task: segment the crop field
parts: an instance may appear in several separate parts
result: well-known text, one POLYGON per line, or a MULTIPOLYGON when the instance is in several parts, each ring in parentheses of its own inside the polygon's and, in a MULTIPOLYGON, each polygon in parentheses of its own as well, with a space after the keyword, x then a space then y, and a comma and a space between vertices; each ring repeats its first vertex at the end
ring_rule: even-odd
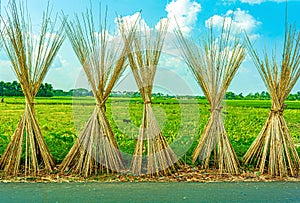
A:
MULTIPOLYGON (((71 97, 52 97, 50 98, 37 98, 35 104, 38 120, 43 134, 54 159, 57 164, 61 162, 72 146, 77 136, 94 109, 94 99, 90 97, 73 98, 71 97)), ((166 98, 153 98, 153 102, 154 112, 164 135, 174 151, 180 156, 183 162, 191 165, 191 155, 209 117, 209 106, 206 100, 166 98)), ((262 128, 268 116, 271 103, 270 101, 238 100, 229 100, 224 102, 223 107, 223 115, 226 129, 232 144, 239 159, 242 160, 243 156, 262 128)), ((114 97, 109 100, 107 104, 107 109, 108 117, 120 148, 124 155, 129 160, 134 151, 136 140, 141 122, 143 109, 143 103, 141 99, 137 98, 120 98, 114 97)), ((20 97, 18 98, 5 98, 5 102, 0 104, 0 156, 2 155, 15 129, 24 109, 24 98, 20 97)), ((300 153, 300 101, 291 101, 286 103, 287 107, 283 113, 298 151, 300 153)))

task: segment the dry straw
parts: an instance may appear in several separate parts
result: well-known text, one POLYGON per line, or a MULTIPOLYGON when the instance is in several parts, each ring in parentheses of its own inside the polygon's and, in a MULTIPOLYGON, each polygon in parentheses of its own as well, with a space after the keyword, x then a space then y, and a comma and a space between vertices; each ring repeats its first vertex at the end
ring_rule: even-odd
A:
POLYGON ((51 21, 50 17, 50 13, 48 9, 44 12, 41 25, 41 29, 39 35, 35 36, 32 31, 30 19, 22 5, 18 8, 15 1, 11 1, 8 8, 7 19, 4 21, 5 25, 4 30, 1 35, 5 49, 10 59, 12 66, 24 93, 26 102, 25 107, 25 111, 17 127, 5 152, 0 161, 0 168, 8 175, 17 175, 19 171, 21 162, 21 158, 24 154, 25 161, 22 170, 25 170, 25 175, 29 174, 36 175, 42 168, 47 171, 51 171, 54 164, 48 148, 42 135, 38 122, 34 106, 34 98, 37 93, 44 78, 54 58, 63 42, 65 37, 63 33, 64 23, 55 32, 55 21, 51 21))
POLYGON ((245 163, 255 162, 261 173, 267 172, 273 176, 278 176, 295 175, 299 172, 300 166, 300 160, 284 118, 283 113, 285 106, 284 102, 288 96, 298 79, 300 75, 300 34, 295 28, 287 26, 285 33, 284 43, 282 56, 282 60, 279 64, 276 60, 275 54, 270 58, 265 50, 263 59, 262 60, 250 41, 249 37, 247 37, 247 44, 253 60, 271 96, 272 102, 271 110, 268 118, 262 130, 245 155, 244 158, 245 163))
POLYGON ((124 166, 123 159, 107 117, 105 105, 108 98, 113 88, 126 66, 126 56, 132 36, 131 35, 133 28, 128 34, 128 42, 124 43, 120 36, 120 40, 111 37, 108 32, 106 23, 107 9, 104 21, 102 21, 100 12, 99 26, 99 30, 96 30, 93 20, 94 16, 91 10, 84 13, 80 19, 77 15, 74 22, 68 22, 66 28, 66 33, 79 60, 85 72, 95 98, 96 104, 94 111, 81 132, 77 140, 61 164, 60 169, 64 171, 69 171, 86 176, 99 173, 124 170, 124 166))
POLYGON ((210 31, 203 39, 198 46, 194 43, 187 40, 179 28, 175 32, 178 39, 178 44, 183 57, 203 91, 210 105, 210 118, 204 129, 197 146, 193 154, 193 163, 199 158, 205 168, 209 168, 212 154, 213 154, 213 160, 220 173, 225 172, 236 174, 239 173, 237 157, 227 135, 221 115, 223 98, 233 78, 245 56, 245 45, 241 41, 239 32, 232 36, 231 26, 224 22, 220 36, 217 37, 213 31, 211 26, 210 31))
MULTIPOLYGON (((135 174, 147 173, 153 175, 157 175, 161 173, 165 174, 170 172, 170 170, 174 169, 174 165, 178 160, 175 154, 170 147, 165 139, 157 122, 152 107, 151 94, 155 75, 168 27, 168 21, 160 24, 159 30, 150 30, 139 24, 139 28, 135 34, 131 47, 131 51, 128 55, 128 59, 136 82, 144 102, 143 115, 136 146, 132 162, 132 172, 135 174), (147 159, 147 167, 143 168, 143 154, 147 159)), ((124 21, 122 31, 125 41, 127 41, 126 32, 128 25, 124 21)))

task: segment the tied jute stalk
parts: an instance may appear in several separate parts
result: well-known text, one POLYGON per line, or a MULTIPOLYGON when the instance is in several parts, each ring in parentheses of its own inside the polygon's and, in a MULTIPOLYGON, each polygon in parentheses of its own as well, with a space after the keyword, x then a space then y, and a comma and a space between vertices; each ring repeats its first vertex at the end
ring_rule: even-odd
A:
POLYGON ((262 174, 267 172, 269 174, 273 176, 286 176, 290 175, 294 176, 299 173, 300 165, 300 160, 287 125, 283 116, 284 107, 285 107, 284 103, 298 79, 300 75, 300 34, 295 28, 286 26, 286 28, 283 48, 282 61, 278 63, 274 54, 270 60, 265 49, 264 59, 261 59, 247 36, 247 44, 252 58, 270 94, 272 101, 271 111, 263 128, 253 143, 248 150, 244 157, 244 163, 256 163, 256 166, 262 174))
POLYGON ((227 90, 234 76, 245 56, 245 44, 241 42, 240 36, 239 32, 234 35, 231 34, 231 25, 226 26, 224 20, 222 31, 220 37, 216 37, 211 26, 209 34, 202 40, 198 46, 194 43, 187 40, 179 28, 175 31, 178 41, 178 45, 182 53, 182 56, 192 72, 196 80, 202 89, 211 107, 209 120, 204 129, 198 144, 193 153, 193 163, 199 158, 204 168, 210 168, 211 155, 213 154, 214 164, 218 169, 220 173, 225 172, 236 174, 239 174, 239 162, 225 130, 221 112, 222 108, 221 104, 227 90))
POLYGON ((80 62, 85 72, 87 77, 96 101, 96 106, 94 111, 84 127, 75 143, 63 161, 60 167, 61 171, 69 171, 86 176, 93 174, 104 173, 110 173, 114 171, 121 172, 124 168, 123 159, 109 122, 107 118, 105 104, 114 86, 123 72, 126 65, 126 56, 132 36, 131 31, 127 34, 128 42, 124 43, 121 37, 119 41, 117 38, 109 39, 109 35, 106 29, 106 23, 107 9, 104 22, 101 21, 101 12, 100 15, 99 29, 96 33, 92 11, 88 11, 82 15, 82 22, 77 15, 75 22, 68 22, 66 28, 67 35, 80 62))
MULTIPOLYGON (((152 175, 165 174, 170 173, 171 170, 175 170, 174 164, 178 162, 178 159, 172 149, 171 149, 163 135, 155 117, 152 106, 151 97, 154 79, 162 49, 168 26, 167 20, 165 23, 161 23, 158 30, 148 30, 140 25, 140 30, 136 31, 132 44, 131 52, 128 55, 128 59, 136 82, 144 102, 142 122, 140 128, 136 146, 132 160, 132 172, 139 175, 145 173, 152 175), (143 152, 146 147, 147 153, 147 168, 143 168, 143 152)), ((122 33, 124 40, 129 41, 125 34, 126 32, 126 21, 123 25, 122 33)))
POLYGON ((0 161, 0 169, 4 170, 5 174, 10 175, 17 175, 21 167, 21 163, 22 155, 25 154, 24 169, 25 174, 36 175, 43 169, 47 172, 51 172, 54 163, 39 126, 34 106, 34 99, 47 72, 65 37, 63 33, 64 21, 55 33, 55 21, 51 21, 49 11, 44 12, 41 27, 40 35, 35 38, 31 28, 30 18, 25 13, 22 4, 19 9, 14 1, 10 1, 9 8, 7 14, 7 20, 3 21, 5 24, 4 30, 1 35, 5 49, 10 59, 12 66, 17 77, 20 82, 26 101, 24 114, 21 118, 8 146, 5 151, 0 161))

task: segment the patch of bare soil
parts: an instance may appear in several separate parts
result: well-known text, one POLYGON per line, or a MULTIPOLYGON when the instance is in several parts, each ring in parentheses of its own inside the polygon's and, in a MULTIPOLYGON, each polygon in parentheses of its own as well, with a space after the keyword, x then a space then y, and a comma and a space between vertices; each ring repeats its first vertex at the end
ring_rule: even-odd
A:
POLYGON ((258 172, 252 172, 242 171, 239 175, 234 175, 225 173, 221 174, 216 171, 218 170, 204 170, 200 168, 196 167, 185 166, 171 174, 167 175, 156 176, 146 175, 142 175, 138 176, 133 174, 129 171, 125 171, 122 173, 111 174, 107 174, 92 176, 86 178, 80 175, 76 175, 64 174, 57 170, 54 170, 51 174, 47 174, 42 172, 37 176, 25 176, 21 174, 16 177, 10 176, 0 176, 0 182, 204 182, 202 183, 209 182, 262 182, 283 181, 287 181, 300 182, 300 174, 294 177, 273 177, 269 175, 262 175, 258 172))

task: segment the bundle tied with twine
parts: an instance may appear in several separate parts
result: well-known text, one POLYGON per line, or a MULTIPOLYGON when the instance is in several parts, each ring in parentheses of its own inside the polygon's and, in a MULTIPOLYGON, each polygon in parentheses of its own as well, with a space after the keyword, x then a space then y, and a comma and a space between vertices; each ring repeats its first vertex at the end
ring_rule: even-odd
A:
POLYGON ((240 35, 238 32, 233 35, 231 33, 231 24, 226 25, 224 21, 221 33, 219 37, 216 37, 211 26, 209 34, 201 40, 199 46, 192 42, 187 40, 181 31, 179 27, 175 31, 178 41, 178 46, 181 50, 182 56, 193 74, 196 80, 202 89, 211 107, 209 120, 204 129, 197 146, 193 154, 193 163, 198 159, 202 161, 202 165, 206 168, 208 168, 210 164, 211 156, 213 153, 214 164, 218 169, 220 173, 225 172, 236 174, 239 173, 238 166, 239 168, 238 160, 233 148, 227 135, 222 118, 221 112, 222 108, 221 104, 227 90, 233 78, 245 56, 245 47, 244 43, 241 43, 240 35))
POLYGON ((105 105, 108 98, 114 86, 123 72, 126 65, 126 56, 132 37, 132 30, 134 30, 134 25, 127 35, 128 41, 124 43, 122 37, 118 38, 115 36, 110 38, 106 25, 107 7, 104 21, 101 20, 101 12, 100 15, 99 30, 96 31, 93 19, 94 17, 91 10, 82 15, 82 20, 77 16, 75 22, 68 22, 66 28, 66 33, 79 60, 85 72, 95 98, 96 104, 94 111, 84 127, 75 143, 61 164, 60 169, 64 171, 69 171, 86 176, 105 172, 108 173, 115 171, 119 172, 124 170, 124 166, 123 159, 107 117, 105 105))
POLYGON ((290 175, 294 176, 299 173, 300 165, 300 160, 287 125, 283 116, 283 112, 285 106, 284 102, 292 90, 300 75, 300 33, 296 31, 296 29, 291 26, 286 28, 284 42, 282 58, 281 63, 277 63, 275 53, 270 60, 265 49, 264 59, 261 59, 256 50, 254 50, 253 46, 248 36, 247 37, 247 44, 252 58, 270 94, 272 102, 271 110, 264 126, 258 136, 248 150, 244 157, 244 163, 250 163, 254 162, 262 174, 266 172, 273 176, 285 176, 290 175))
MULTIPOLYGON (((162 23, 162 21, 158 30, 149 30, 141 25, 139 27, 135 33, 131 48, 131 51, 128 55, 128 59, 136 82, 144 102, 143 115, 136 146, 132 160, 132 170, 133 174, 141 174, 145 173, 153 175, 166 174, 175 169, 174 164, 178 162, 178 160, 175 154, 166 141, 157 122, 153 111, 151 97, 154 79, 164 42, 168 26, 168 21, 162 23), (143 167, 143 149, 147 149, 147 167, 143 167)), ((127 27, 126 22, 123 22, 123 26, 122 33, 125 41, 128 41, 126 34, 127 27)))
POLYGON ((49 172, 53 169, 54 163, 44 139, 38 123, 34 106, 34 99, 47 72, 65 38, 63 33, 64 25, 64 21, 55 32, 55 21, 51 21, 48 9, 44 12, 39 36, 35 36, 32 30, 29 16, 25 14, 22 4, 19 9, 14 1, 10 1, 7 13, 7 18, 4 22, 5 24, 4 29, 1 35, 5 49, 12 64, 13 69, 21 85, 26 101, 24 114, 21 118, 8 146, 5 151, 0 161, 0 169, 4 170, 5 174, 10 175, 17 175, 19 171, 21 162, 22 156, 25 155, 24 167, 21 169, 27 174, 37 175, 42 168, 49 172))

